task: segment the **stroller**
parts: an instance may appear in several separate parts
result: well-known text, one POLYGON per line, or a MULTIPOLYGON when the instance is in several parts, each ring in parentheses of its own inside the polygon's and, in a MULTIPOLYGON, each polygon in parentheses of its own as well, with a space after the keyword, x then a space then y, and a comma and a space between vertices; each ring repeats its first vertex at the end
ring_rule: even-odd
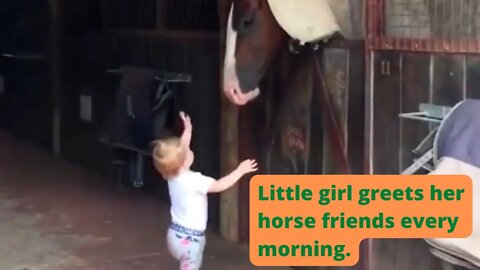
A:
POLYGON ((445 270, 452 269, 456 266, 460 266, 468 269, 476 270, 480 270, 480 100, 472 99, 468 99, 458 103, 445 114, 433 138, 433 148, 429 151, 434 164, 428 174, 435 175, 456 175, 460 174, 469 176, 473 182, 473 230, 471 235, 466 238, 445 238, 425 239, 429 247, 432 254, 442 260, 442 263, 445 270))

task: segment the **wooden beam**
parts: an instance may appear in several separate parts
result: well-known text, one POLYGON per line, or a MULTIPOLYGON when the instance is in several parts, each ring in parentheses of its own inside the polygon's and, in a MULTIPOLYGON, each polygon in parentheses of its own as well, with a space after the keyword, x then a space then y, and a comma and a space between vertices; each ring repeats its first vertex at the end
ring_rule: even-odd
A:
POLYGON ((64 24, 63 15, 64 11, 63 0, 49 0, 50 16, 50 62, 51 68, 52 90, 52 113, 53 111, 52 120, 52 150, 55 155, 60 155, 61 151, 61 83, 62 78, 61 57, 63 45, 62 43, 63 39, 63 28, 64 24))
POLYGON ((163 0, 157 0, 156 3, 156 29, 159 30, 163 30, 166 28, 165 26, 167 22, 167 15, 168 17, 167 8, 167 1, 163 0))
POLYGON ((192 39, 197 41, 201 41, 218 40, 220 35, 216 32, 208 31, 187 31, 165 30, 146 30, 134 29, 136 30, 129 29, 107 28, 106 27, 105 32, 108 35, 119 35, 128 36, 161 38, 184 39, 192 39))
POLYGON ((110 16, 111 18, 110 11, 110 6, 111 2, 108 0, 101 0, 101 7, 102 25, 102 29, 105 30, 109 27, 110 23, 110 16))
MULTIPOLYGON (((220 144, 221 148, 221 173, 224 175, 235 169, 239 162, 238 143, 238 109, 222 96, 221 123, 221 140, 220 144)), ((238 184, 221 194, 220 201, 220 230, 221 236, 227 240, 235 242, 239 242, 239 207, 238 203, 239 193, 239 186, 238 184)))
MULTIPOLYGON (((264 95, 260 96, 254 101, 247 105, 242 107, 239 112, 238 123, 238 155, 238 162, 248 159, 255 159, 262 170, 265 166, 263 153, 267 149, 263 143, 265 140, 266 129, 264 127, 267 125, 265 108, 267 101, 264 95)), ((260 172, 248 174, 242 177, 238 184, 238 209, 239 213, 238 232, 238 243, 249 243, 250 225, 250 180, 255 174, 260 173, 260 172)))
MULTIPOLYGON (((229 102, 222 93, 221 96, 221 130, 220 141, 221 153, 220 158, 221 174, 224 175, 235 169, 239 162, 238 143, 239 129, 238 131, 239 113, 238 108, 229 102)), ((220 234, 225 239, 234 242, 239 242, 239 185, 237 184, 225 192, 220 195, 220 234)), ((228 11, 228 7, 232 0, 218 0, 218 8, 220 24, 220 35, 218 35, 220 46, 220 59, 219 63, 220 81, 220 85, 223 86, 223 60, 225 44, 225 33, 228 11)), ((218 90, 224 92, 220 89, 218 90)))

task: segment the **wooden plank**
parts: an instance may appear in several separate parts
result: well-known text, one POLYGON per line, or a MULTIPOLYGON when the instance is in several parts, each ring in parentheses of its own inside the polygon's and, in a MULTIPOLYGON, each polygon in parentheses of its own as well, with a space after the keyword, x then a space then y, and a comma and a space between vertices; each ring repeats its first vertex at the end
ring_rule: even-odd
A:
MULTIPOLYGON (((229 102, 226 98, 222 96, 221 101, 221 117, 220 140, 220 147, 221 151, 220 158, 221 173, 226 174, 235 169, 238 164, 238 109, 229 102)), ((220 232, 222 237, 230 241, 238 242, 239 236, 239 222, 238 185, 237 185, 222 193, 220 199, 220 232)))
MULTIPOLYGON (((239 162, 238 143, 238 137, 239 133, 238 128, 239 113, 238 108, 226 99, 225 95, 221 94, 220 101, 221 106, 220 119, 220 173, 224 175, 235 169, 239 162)), ((223 238, 230 241, 238 242, 240 234, 239 231, 239 189, 237 184, 220 195, 220 233, 223 238)), ((219 68, 218 72, 220 85, 222 85, 223 67, 223 61, 225 46, 225 40, 226 36, 223 34, 219 40, 219 55, 218 64, 219 68)), ((220 32, 225 33, 227 20, 226 16, 219 16, 220 32)), ((221 15, 227 12, 227 6, 218 5, 218 13, 221 15)), ((218 1, 221 3, 227 2, 225 1, 218 1)), ((221 88, 217 91, 223 92, 221 88)))
MULTIPOLYGON (((252 103, 241 108, 239 112, 238 129, 238 163, 246 159, 254 159, 258 160, 259 155, 258 150, 259 146, 255 134, 262 125, 258 125, 259 115, 261 118, 261 108, 258 103, 252 103), (251 131, 255 129, 255 133, 251 131)), ((249 239, 249 182, 252 175, 247 175, 242 177, 238 184, 239 193, 238 196, 238 209, 239 213, 238 222, 239 220, 238 226, 239 242, 244 243, 248 243, 249 239)))
POLYGON ((295 72, 294 67, 295 66, 292 62, 293 58, 291 54, 287 51, 282 51, 282 53, 275 59, 271 69, 267 73, 267 77, 269 78, 268 85, 262 83, 262 87, 268 91, 269 101, 267 104, 269 108, 268 111, 268 131, 266 135, 267 143, 267 163, 268 169, 265 173, 276 174, 288 174, 289 172, 291 161, 284 159, 284 147, 282 147, 282 140, 284 133, 282 133, 283 123, 291 96, 296 91, 291 87, 292 83, 291 76, 295 72))
MULTIPOLYGON (((339 122, 343 130, 344 136, 344 143, 346 147, 347 155, 353 173, 360 174, 364 172, 363 164, 364 148, 364 112, 365 108, 364 81, 365 72, 364 51, 359 47, 355 47, 348 49, 337 49, 328 47, 325 51, 323 61, 326 83, 332 96, 339 122)), ((328 133, 325 133, 324 145, 324 173, 336 173, 337 169, 335 164, 336 160, 332 159, 330 141, 328 137, 328 133)))
MULTIPOLYGON (((323 174, 324 143, 324 134, 322 109, 319 103, 319 99, 315 97, 315 92, 313 92, 312 97, 310 104, 310 139, 308 145, 309 149, 308 172, 310 174, 323 174)), ((315 85, 313 81, 312 91, 314 91, 315 85)))
POLYGON ((286 167, 283 163, 281 149, 281 125, 278 120, 283 118, 282 112, 285 105, 285 96, 287 80, 285 75, 290 74, 288 62, 289 62, 288 52, 282 50, 281 53, 275 58, 271 64, 272 68, 267 71, 260 85, 261 89, 263 89, 263 93, 266 97, 265 111, 264 112, 266 120, 264 139, 264 153, 262 158, 264 165, 262 167, 262 171, 267 174, 286 172, 286 167))
MULTIPOLYGON (((315 96, 320 92, 316 90, 319 86, 315 84, 314 76, 313 72, 317 72, 310 57, 309 64, 305 65, 308 70, 308 77, 304 80, 308 79, 308 84, 305 86, 308 87, 308 95, 310 99, 307 106, 307 118, 306 125, 308 128, 306 132, 307 139, 306 137, 307 164, 305 173, 312 174, 323 174, 324 154, 324 132, 322 108, 321 109, 319 98, 315 96)), ((307 69, 303 72, 307 73, 307 69)))
MULTIPOLYGON (((219 174, 220 152, 218 145, 220 138, 220 97, 222 94, 220 82, 214 75, 218 73, 218 66, 213 64, 220 60, 218 53, 219 50, 217 42, 211 41, 209 46, 193 46, 187 42, 183 42, 182 55, 178 58, 179 67, 173 70, 188 72, 192 75, 192 82, 183 92, 184 98, 187 102, 189 110, 193 112, 191 116, 195 124, 195 135, 192 141, 192 145, 196 151, 196 168, 201 169, 203 173, 217 178, 221 177, 219 174)), ((214 225, 219 224, 219 194, 212 194, 209 197, 209 224, 214 225)))
POLYGON ((352 49, 364 49, 365 47, 365 41, 363 40, 340 39, 339 39, 334 39, 328 42, 328 48, 333 48, 352 49))
POLYGON ((102 29, 105 30, 109 28, 110 27, 112 14, 111 13, 111 8, 110 8, 112 1, 110 0, 101 0, 101 5, 102 23, 102 29))
POLYGON ((52 127, 52 150, 55 155, 61 155, 61 105, 62 95, 61 91, 63 74, 62 70, 63 34, 64 34, 63 25, 64 4, 63 0, 50 0, 51 27, 50 31, 51 39, 51 59, 50 59, 52 71, 52 96, 53 114, 52 118, 53 122, 52 127))
POLYGON ((366 20, 365 11, 365 6, 366 0, 348 0, 350 14, 350 22, 352 26, 352 38, 360 40, 364 40, 366 35, 365 30, 365 24, 366 20))
POLYGON ((465 87, 464 82, 464 55, 446 55, 434 54, 434 68, 432 85, 431 102, 440 105, 452 106, 464 99, 464 91, 465 87))
POLYGON ((467 98, 469 98, 480 99, 480 56, 476 55, 467 55, 466 72, 466 94, 467 98))
MULTIPOLYGON (((364 154, 363 161, 365 174, 373 174, 373 134, 374 136, 373 129, 374 96, 374 80, 373 80, 375 72, 374 67, 374 51, 367 50, 365 54, 365 80, 363 85, 365 89, 364 93, 365 97, 364 118, 364 154)), ((371 251, 373 239, 368 238, 363 240, 362 245, 362 270, 370 270, 371 268, 372 256, 371 251)))
POLYGON ((158 30, 162 30, 166 29, 167 17, 168 15, 167 10, 167 6, 168 2, 164 0, 157 0, 156 3, 156 12, 157 10, 156 17, 156 29, 158 30))
MULTIPOLYGON (((323 59, 323 68, 325 83, 329 92, 337 118, 344 135, 343 142, 347 149, 348 147, 346 142, 348 126, 347 118, 348 112, 348 72, 348 50, 329 48, 324 50, 323 59)), ((338 172, 336 156, 332 155, 332 151, 338 151, 331 144, 331 139, 329 136, 328 131, 324 130, 324 146, 323 169, 323 174, 334 174, 338 172)), ((330 127, 326 126, 323 128, 326 129, 330 127)))
POLYGON ((354 48, 349 50, 348 59, 348 73, 347 77, 348 97, 348 110, 347 119, 348 123, 347 128, 347 144, 348 156, 351 168, 353 174, 361 174, 365 173, 364 163, 363 162, 365 150, 364 138, 365 136, 365 76, 365 54, 363 48, 354 48))
MULTIPOLYGON (((291 55, 285 55, 283 61, 287 68, 279 70, 280 76, 289 79, 279 86, 285 94, 280 102, 277 119, 280 123, 278 132, 280 153, 279 154, 280 161, 283 163, 284 171, 289 174, 305 174, 310 167, 308 154, 312 149, 309 144, 311 140, 309 135, 310 129, 310 106, 312 98, 311 76, 312 62, 308 54, 295 56, 291 55), (292 144, 294 139, 296 146, 292 144)), ((278 96, 278 87, 274 91, 278 96)))
POLYGON ((123 36, 140 37, 144 36, 145 37, 168 38, 173 39, 183 39, 199 41, 214 40, 219 40, 219 32, 201 31, 187 31, 165 30, 140 30, 136 29, 134 30, 114 28, 109 28, 105 30, 105 34, 112 35, 123 36))
MULTIPOLYGON (((430 66, 430 54, 408 53, 403 53, 402 76, 401 107, 402 113, 409 112, 417 112, 419 104, 423 102, 428 103, 430 99, 429 95, 430 83, 430 78, 429 74, 430 66)), ((400 144, 400 168, 403 172, 413 161, 415 156, 412 152, 422 140, 428 135, 429 131, 428 124, 413 120, 399 118, 401 131, 400 144)), ((422 173, 426 172, 422 170, 422 173)))
POLYGON ((373 121, 374 117, 374 99, 375 87, 374 83, 375 69, 375 64, 374 60, 375 52, 373 51, 367 51, 366 57, 365 74, 365 111, 364 115, 365 119, 364 145, 365 143, 364 163, 365 173, 369 174, 373 174, 374 170, 373 157, 374 153, 373 149, 374 125, 373 121))
POLYGON ((395 174, 399 173, 399 126, 398 115, 400 111, 400 83, 401 73, 400 64, 401 54, 392 52, 375 53, 374 66, 375 74, 373 98, 373 174, 395 174))

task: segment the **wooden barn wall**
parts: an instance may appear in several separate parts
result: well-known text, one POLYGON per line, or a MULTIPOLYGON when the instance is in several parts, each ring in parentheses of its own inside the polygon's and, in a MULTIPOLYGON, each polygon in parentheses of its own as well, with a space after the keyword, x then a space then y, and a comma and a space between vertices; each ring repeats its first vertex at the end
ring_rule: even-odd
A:
POLYGON ((18 1, 8 0, 2 2, 2 7, 0 11, 0 55, 7 54, 14 57, 0 56, 0 114, 0 128, 12 131, 16 136, 30 141, 36 145, 48 150, 51 146, 51 115, 52 98, 51 91, 51 77, 49 57, 50 33, 50 13, 48 1, 44 0, 34 1, 18 1))
MULTIPOLYGON (((366 146, 367 150, 368 172, 374 174, 398 174, 412 164, 414 156, 412 151, 431 130, 430 124, 418 121, 398 118, 398 114, 418 111, 419 103, 430 103, 451 106, 466 98, 480 98, 478 86, 480 63, 480 56, 472 54, 437 54, 382 50, 370 52, 372 71, 368 79, 372 85, 367 89, 368 103, 366 146)), ((386 0, 384 32, 387 37, 412 39, 433 38, 439 40, 478 39, 479 35, 478 26, 480 22, 478 16, 480 9, 480 1, 452 1, 442 0, 428 1, 406 0, 386 0)), ((371 239, 371 270, 433 270, 442 269, 439 260, 431 255, 425 242, 420 239, 371 239)), ((418 173, 425 174, 426 170, 418 173)))
POLYGON ((372 100, 373 124, 371 128, 371 139, 373 151, 371 157, 372 173, 379 174, 398 174, 412 163, 413 156, 411 151, 429 132, 429 124, 407 119, 400 119, 397 114, 417 111, 419 103, 431 103, 441 105, 452 106, 466 98, 479 98, 480 92, 477 86, 480 57, 475 55, 411 53, 405 52, 374 52, 374 82, 372 100))
MULTIPOLYGON (((453 106, 458 102, 466 98, 480 98, 480 91, 478 84, 480 65, 480 57, 476 55, 452 54, 438 54, 399 52, 374 52, 373 65, 374 73, 370 104, 372 121, 369 132, 369 138, 371 153, 369 157, 371 173, 376 174, 398 174, 412 163, 414 156, 411 152, 431 130, 428 123, 405 119, 399 119, 398 113, 417 111, 419 103, 431 103, 440 105, 453 106)), ((429 270, 440 269, 439 260, 432 256, 423 240, 389 239, 391 240, 372 240, 372 260, 373 264, 370 269, 377 270, 399 270, 416 269, 429 270)))
MULTIPOLYGON (((322 86, 312 60, 312 54, 307 52, 296 55, 285 50, 275 59, 261 84, 262 93, 258 99, 240 111, 239 135, 240 150, 239 159, 256 157, 260 162, 260 174, 306 174, 339 173, 331 144, 328 140, 323 111, 320 103, 322 86)), ((338 44, 332 44, 317 53, 322 66, 322 73, 344 133, 344 140, 351 165, 354 173, 363 173, 364 129, 363 123, 364 115, 364 48, 361 42, 353 42, 354 46, 346 46, 338 44)), ((240 240, 248 243, 249 228, 248 201, 248 180, 240 183, 239 191, 240 203, 240 240)))
MULTIPOLYGON (((220 171, 222 175, 229 173, 237 167, 239 162, 239 153, 240 149, 239 144, 239 108, 232 104, 222 93, 221 98, 221 112, 220 121, 221 125, 220 132, 220 141, 219 143, 221 151, 220 156, 220 171)), ((239 206, 242 202, 239 196, 240 185, 235 185, 221 194, 220 199, 221 225, 220 233, 222 237, 230 241, 239 242, 240 235, 239 228, 240 221, 239 206)), ((220 49, 219 70, 219 80, 222 81, 223 56, 224 56, 226 44, 226 33, 228 13, 232 0, 219 0, 217 4, 220 33, 219 40, 220 49)))
MULTIPOLYGON (((99 17, 91 13, 92 3, 77 1, 69 1, 66 10, 65 50, 63 54, 64 77, 62 91, 61 147, 63 156, 70 161, 95 171, 108 177, 112 178, 111 148, 99 142, 99 132, 104 123, 107 112, 114 105, 114 98, 121 77, 106 72, 107 69, 115 69, 125 65, 154 68, 166 71, 187 73, 192 76, 192 82, 188 84, 174 84, 182 108, 191 115, 193 127, 192 149, 195 153, 194 169, 214 177, 219 177, 219 143, 220 93, 218 64, 219 60, 218 39, 210 37, 175 38, 166 38, 158 35, 133 31, 117 34, 105 34, 98 31, 99 17), (93 122, 85 122, 80 119, 80 95, 92 96, 93 122)), ((150 159, 146 161, 147 172, 146 188, 168 201, 166 185, 154 170, 150 159)), ((215 228, 218 224, 218 196, 212 196, 210 204, 210 221, 215 228)))
POLYGON ((334 149, 328 137, 327 126, 324 126, 324 114, 321 106, 322 92, 322 78, 327 88, 344 135, 343 139, 351 166, 354 173, 363 173, 363 157, 364 129, 363 124, 364 102, 364 65, 363 46, 358 45, 351 47, 328 47, 316 54, 321 62, 322 70, 320 75, 312 62, 312 54, 293 55, 287 53, 267 80, 266 114, 268 114, 268 131, 262 131, 266 134, 275 138, 267 144, 261 144, 265 148, 259 152, 264 153, 262 157, 267 165, 266 169, 269 173, 296 174, 338 173, 337 163, 333 154, 334 149), (298 140, 300 147, 292 145, 292 140, 298 140))

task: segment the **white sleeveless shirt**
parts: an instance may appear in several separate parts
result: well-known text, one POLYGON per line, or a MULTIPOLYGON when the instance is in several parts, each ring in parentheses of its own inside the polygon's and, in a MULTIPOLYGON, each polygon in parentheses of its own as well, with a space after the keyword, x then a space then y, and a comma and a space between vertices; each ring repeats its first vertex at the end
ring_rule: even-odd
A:
POLYGON ((208 219, 208 190, 211 184, 216 180, 210 177, 204 175, 198 172, 188 171, 184 171, 175 177, 168 180, 168 185, 171 204, 170 212, 171 214, 172 222, 187 228, 202 231, 206 230, 208 219))

